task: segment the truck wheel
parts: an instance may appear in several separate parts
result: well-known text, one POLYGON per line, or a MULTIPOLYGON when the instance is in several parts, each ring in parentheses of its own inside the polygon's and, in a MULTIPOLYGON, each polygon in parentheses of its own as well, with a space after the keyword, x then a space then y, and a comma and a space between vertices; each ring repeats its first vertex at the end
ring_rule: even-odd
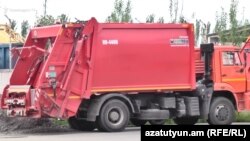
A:
POLYGON ((115 100, 111 100, 104 104, 101 110, 97 121, 98 125, 98 129, 101 131, 112 132, 116 132, 124 130, 128 123, 129 122, 130 114, 129 110, 126 104, 123 102, 119 100, 113 99, 115 100))
POLYGON ((84 131, 93 131, 96 127, 94 122, 84 121, 86 120, 80 120, 74 117, 70 117, 68 120, 68 122, 71 128, 74 129, 84 131))
POLYGON ((130 119, 131 123, 136 126, 138 127, 142 125, 145 125, 147 121, 145 120, 134 119, 130 119))
POLYGON ((235 109, 231 101, 226 98, 222 97, 218 97, 214 99, 213 98, 212 105, 211 103, 208 119, 208 123, 214 125, 227 125, 232 123, 235 119, 235 109))
POLYGON ((149 120, 149 123, 152 125, 164 125, 166 121, 165 119, 161 120, 149 120))
POLYGON ((182 117, 178 118, 175 118, 172 120, 176 123, 174 124, 181 125, 192 125, 196 124, 199 118, 197 117, 182 117))

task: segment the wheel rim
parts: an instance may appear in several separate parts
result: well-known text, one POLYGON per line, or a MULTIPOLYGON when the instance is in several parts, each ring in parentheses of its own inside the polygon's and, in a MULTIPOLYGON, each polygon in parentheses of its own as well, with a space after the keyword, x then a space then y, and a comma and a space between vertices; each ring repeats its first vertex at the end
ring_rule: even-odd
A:
POLYGON ((215 110, 215 114, 216 118, 220 121, 224 121, 228 119, 229 117, 229 111, 228 107, 227 107, 224 105, 218 105, 215 110))
POLYGON ((123 114, 124 114, 121 110, 121 109, 116 107, 111 109, 108 111, 108 119, 110 123, 114 125, 118 125, 122 122, 124 117, 123 114))

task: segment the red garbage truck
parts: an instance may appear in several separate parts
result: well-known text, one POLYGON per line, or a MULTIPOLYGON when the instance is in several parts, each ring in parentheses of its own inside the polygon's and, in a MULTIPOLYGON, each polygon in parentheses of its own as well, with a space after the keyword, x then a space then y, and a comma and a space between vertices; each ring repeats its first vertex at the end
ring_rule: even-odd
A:
POLYGON ((109 23, 99 23, 93 18, 87 21, 74 23, 61 24, 32 28, 23 47, 12 50, 13 55, 19 56, 8 85, 4 88, 0 108, 6 110, 7 115, 11 117, 17 116, 38 118, 49 117, 67 119, 71 127, 75 129, 89 131, 97 128, 101 131, 123 131, 129 121, 138 127, 148 122, 153 125, 164 124, 165 119, 173 119, 176 124, 195 124, 199 118, 206 118, 210 124, 230 124, 234 119, 234 113, 238 108, 238 99, 234 97, 237 93, 228 94, 223 91, 215 91, 218 87, 216 82, 218 77, 215 71, 214 62, 222 59, 214 60, 214 44, 202 44, 199 49, 195 49, 193 24, 177 24, 109 23))

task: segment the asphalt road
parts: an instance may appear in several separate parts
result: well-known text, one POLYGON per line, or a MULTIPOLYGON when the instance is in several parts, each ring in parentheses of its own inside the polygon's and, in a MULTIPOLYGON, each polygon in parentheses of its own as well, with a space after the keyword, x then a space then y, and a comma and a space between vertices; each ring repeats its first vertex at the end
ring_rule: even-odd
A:
POLYGON ((138 127, 134 127, 132 128, 128 128, 124 131, 123 132, 111 133, 100 132, 96 131, 90 132, 81 132, 77 131, 67 132, 54 133, 28 134, 20 134, 6 135, 0 134, 0 141, 107 141, 105 140, 112 141, 140 141, 140 128, 138 127))
MULTIPOLYGON (((105 140, 112 141, 140 141, 140 128, 138 127, 130 127, 125 130, 126 131, 121 132, 109 133, 95 131, 91 132, 81 132, 77 131, 67 132, 49 132, 45 133, 27 134, 11 134, 5 135, 0 133, 0 141, 107 141, 105 140)), ((250 125, 250 123, 234 123, 234 125, 250 125)), ((198 124, 201 125, 208 125, 205 123, 203 124, 198 124)))

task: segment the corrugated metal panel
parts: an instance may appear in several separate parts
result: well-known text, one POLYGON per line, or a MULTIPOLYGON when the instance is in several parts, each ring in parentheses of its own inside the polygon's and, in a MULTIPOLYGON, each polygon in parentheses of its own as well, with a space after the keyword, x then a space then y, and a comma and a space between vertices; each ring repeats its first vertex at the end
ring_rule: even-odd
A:
MULTIPOLYGON (((0 44, 0 69, 9 69, 9 44, 0 44)), ((15 65, 17 60, 17 57, 16 56, 12 56, 12 69, 15 65)), ((21 47, 22 45, 22 43, 15 43, 17 44, 12 44, 12 47, 21 47)))

